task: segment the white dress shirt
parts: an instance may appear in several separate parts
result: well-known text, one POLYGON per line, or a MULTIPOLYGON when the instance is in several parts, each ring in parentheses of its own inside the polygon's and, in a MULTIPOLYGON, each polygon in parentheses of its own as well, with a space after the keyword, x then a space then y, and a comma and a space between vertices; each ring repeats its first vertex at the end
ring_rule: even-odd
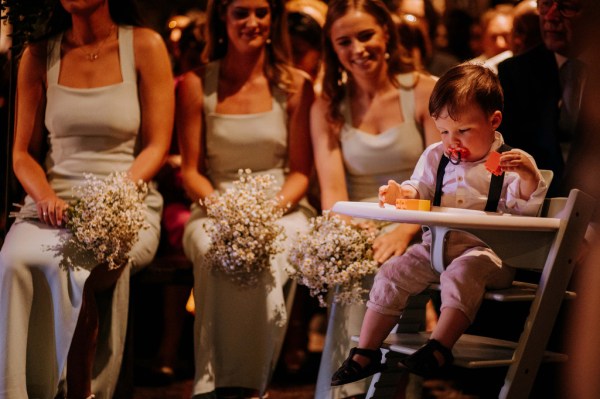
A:
MULTIPOLYGON (((473 162, 462 161, 457 165, 449 163, 446 167, 442 188, 441 206, 467 209, 484 210, 487 201, 491 178, 492 174, 484 167, 487 156, 480 160, 473 162)), ((540 180, 538 186, 528 199, 523 199, 519 188, 520 178, 516 172, 505 172, 501 195, 498 207, 499 212, 531 216, 536 215, 545 197, 548 187, 538 170, 540 180)), ((428 199, 433 200, 435 192, 437 171, 440 160, 444 153, 442 141, 429 146, 421 156, 410 179, 402 183, 413 186, 418 192, 421 199, 428 199)), ((503 143, 502 135, 496 131, 494 141, 491 147, 490 152, 498 149, 503 143)), ((518 150, 531 159, 535 163, 532 157, 522 150, 518 150)))

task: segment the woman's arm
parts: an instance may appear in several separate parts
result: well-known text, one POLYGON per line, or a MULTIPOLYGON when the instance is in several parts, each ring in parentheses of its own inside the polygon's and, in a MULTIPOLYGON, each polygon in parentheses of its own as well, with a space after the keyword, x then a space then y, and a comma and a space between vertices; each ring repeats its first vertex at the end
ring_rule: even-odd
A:
POLYGON ((312 169, 312 157, 310 131, 309 118, 310 108, 314 98, 313 87, 308 77, 296 70, 293 70, 295 90, 288 99, 288 140, 289 172, 281 189, 278 195, 280 197, 279 204, 284 207, 288 204, 294 205, 298 203, 305 194, 308 187, 309 179, 312 169))
POLYGON ((311 134, 316 167, 319 181, 322 210, 329 210, 338 201, 344 201, 348 200, 348 195, 343 160, 340 146, 332 127, 326 118, 326 111, 328 108, 328 103, 320 96, 311 107, 311 134))
POLYGON ((43 125, 46 103, 46 53, 45 43, 27 47, 21 59, 18 73, 15 124, 15 133, 13 149, 13 170, 24 189, 35 201, 39 219, 53 226, 61 226, 67 203, 58 197, 48 181, 45 171, 38 160, 44 155, 41 154, 44 137, 43 125))
MULTIPOLYGON (((392 256, 402 255, 420 229, 420 225, 402 224, 398 224, 396 228, 377 237, 373 245, 375 261, 382 263, 392 256)), ((429 116, 429 99, 435 83, 434 79, 427 75, 419 73, 419 80, 415 90, 415 119, 420 126, 424 136, 424 141, 425 147, 442 140, 432 118, 429 116)))
POLYGON ((214 191, 211 183, 201 172, 203 168, 203 126, 203 89, 201 80, 196 72, 189 72, 184 75, 178 86, 176 97, 176 123, 175 128, 177 135, 181 156, 181 169, 184 189, 189 197, 194 201, 203 199, 214 191))
POLYGON ((421 127, 424 137, 424 141, 425 147, 441 140, 439 132, 435 125, 435 124, 429 113, 429 100, 436 81, 430 76, 425 74, 419 73, 419 80, 415 90, 415 118, 421 127))
POLYGON ((168 151, 172 133, 174 113, 174 86, 170 63, 167 51, 163 41, 157 32, 143 28, 134 28, 134 46, 141 111, 141 127, 142 149, 134 161, 129 171, 131 179, 135 181, 142 180, 147 181, 152 179, 165 161, 168 151))

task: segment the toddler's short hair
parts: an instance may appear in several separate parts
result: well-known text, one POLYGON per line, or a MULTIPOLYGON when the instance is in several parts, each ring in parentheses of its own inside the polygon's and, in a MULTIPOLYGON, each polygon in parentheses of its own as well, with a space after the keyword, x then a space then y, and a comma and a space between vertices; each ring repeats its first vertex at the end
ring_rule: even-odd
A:
POLYGON ((490 115, 497 110, 502 112, 503 108, 503 92, 498 78, 496 74, 488 68, 481 65, 469 63, 463 63, 452 68, 445 73, 436 83, 430 98, 429 105, 429 109, 430 115, 434 118, 438 118, 443 110, 447 108, 448 115, 455 120, 462 110, 467 106, 474 101, 479 105, 486 115, 490 115))

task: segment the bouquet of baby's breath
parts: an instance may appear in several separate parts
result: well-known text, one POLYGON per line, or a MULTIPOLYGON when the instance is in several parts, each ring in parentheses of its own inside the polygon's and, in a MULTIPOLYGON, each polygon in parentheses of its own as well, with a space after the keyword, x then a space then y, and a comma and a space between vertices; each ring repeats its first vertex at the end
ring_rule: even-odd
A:
POLYGON ((123 172, 112 173, 105 179, 101 179, 91 174, 84 174, 85 182, 81 185, 73 188, 74 196, 78 198, 67 210, 68 219, 67 226, 72 232, 71 244, 77 249, 90 252, 94 255, 97 262, 108 264, 109 269, 115 269, 127 264, 129 260, 128 254, 138 239, 139 230, 147 227, 145 221, 145 211, 146 207, 143 201, 147 193, 147 185, 143 182, 135 183, 123 172))
POLYGON ((309 231, 305 234, 299 234, 297 240, 291 247, 288 260, 292 268, 290 272, 291 277, 301 284, 309 288, 311 296, 317 296, 321 306, 326 307, 325 295, 329 288, 339 287, 334 293, 333 301, 337 303, 345 304, 362 303, 364 294, 369 291, 363 288, 361 282, 363 277, 376 272, 378 265, 373 258, 372 245, 379 229, 374 227, 364 228, 353 222, 348 223, 339 217, 333 216, 326 210, 321 217, 311 218, 309 231))
POLYGON ((286 211, 279 206, 277 198, 273 197, 275 180, 273 176, 268 174, 252 175, 249 169, 239 171, 239 180, 235 181, 232 186, 223 192, 210 195, 203 201, 208 215, 212 222, 205 225, 212 243, 206 257, 207 267, 223 273, 232 281, 242 287, 255 286, 263 272, 269 270, 271 258, 282 251, 281 241, 284 237, 283 228, 275 223, 286 211))

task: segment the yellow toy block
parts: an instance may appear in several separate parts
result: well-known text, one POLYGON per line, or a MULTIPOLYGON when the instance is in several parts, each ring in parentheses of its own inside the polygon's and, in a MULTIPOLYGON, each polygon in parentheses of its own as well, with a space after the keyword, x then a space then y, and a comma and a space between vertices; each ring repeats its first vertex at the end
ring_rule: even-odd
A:
POLYGON ((430 200, 412 199, 396 199, 396 209, 408 210, 431 211, 431 204, 430 200))

